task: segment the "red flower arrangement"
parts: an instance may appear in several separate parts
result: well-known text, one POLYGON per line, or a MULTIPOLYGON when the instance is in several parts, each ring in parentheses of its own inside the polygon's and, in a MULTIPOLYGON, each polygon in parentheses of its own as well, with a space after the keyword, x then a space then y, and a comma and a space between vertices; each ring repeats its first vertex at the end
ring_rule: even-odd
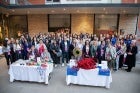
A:
POLYGON ((96 68, 96 60, 95 60, 91 58, 83 58, 82 60, 78 61, 77 65, 78 63, 78 68, 87 69, 85 70, 94 69, 96 68))

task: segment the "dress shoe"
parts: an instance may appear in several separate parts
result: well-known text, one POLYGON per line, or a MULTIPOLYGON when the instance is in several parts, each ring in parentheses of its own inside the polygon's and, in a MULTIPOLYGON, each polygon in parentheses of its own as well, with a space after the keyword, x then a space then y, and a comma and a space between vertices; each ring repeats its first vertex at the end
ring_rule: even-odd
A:
POLYGON ((128 69, 124 69, 127 71, 128 71, 128 69))
POLYGON ((131 72, 131 70, 127 70, 127 72, 131 72))

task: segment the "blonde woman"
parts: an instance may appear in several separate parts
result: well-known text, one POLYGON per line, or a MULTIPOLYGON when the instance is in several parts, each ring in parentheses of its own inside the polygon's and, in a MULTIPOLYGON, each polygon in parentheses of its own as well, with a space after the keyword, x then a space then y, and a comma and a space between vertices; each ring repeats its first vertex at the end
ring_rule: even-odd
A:
POLYGON ((119 60, 119 68, 122 68, 123 65, 125 60, 124 61, 124 56, 126 53, 126 48, 127 50, 126 44, 125 44, 123 39, 120 40, 121 50, 122 50, 121 53, 119 60))
POLYGON ((91 51, 91 57, 96 58, 97 58, 97 50, 98 46, 97 41, 93 41, 93 45, 92 43, 91 48, 90 53, 91 51))
POLYGON ((116 48, 115 47, 110 44, 112 43, 108 43, 105 54, 105 58, 108 62, 108 66, 110 70, 115 69, 116 57, 116 48))
MULTIPOLYGON (((84 47, 83 40, 84 39, 79 39, 79 41, 80 42, 76 43, 76 48, 79 48, 81 52, 83 49, 83 45, 84 47)), ((75 59, 79 60, 83 57, 81 56, 80 56, 75 59)))
POLYGON ((116 61, 115 70, 117 71, 119 67, 119 59, 122 52, 121 45, 120 46, 120 41, 117 41, 115 46, 116 48, 116 53, 117 53, 116 57, 116 61))

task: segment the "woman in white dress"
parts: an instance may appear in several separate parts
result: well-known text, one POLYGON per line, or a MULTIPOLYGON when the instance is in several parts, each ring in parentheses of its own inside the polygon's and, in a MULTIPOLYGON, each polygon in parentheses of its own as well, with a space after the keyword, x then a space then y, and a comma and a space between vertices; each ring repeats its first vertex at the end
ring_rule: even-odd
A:
POLYGON ((115 47, 110 44, 112 43, 108 43, 105 54, 105 58, 108 62, 108 68, 109 66, 110 70, 115 69, 116 59, 116 53, 117 55, 116 50, 116 48, 115 47))
POLYGON ((83 46, 83 39, 81 39, 77 42, 77 46, 76 47, 80 49, 82 52, 83 46))

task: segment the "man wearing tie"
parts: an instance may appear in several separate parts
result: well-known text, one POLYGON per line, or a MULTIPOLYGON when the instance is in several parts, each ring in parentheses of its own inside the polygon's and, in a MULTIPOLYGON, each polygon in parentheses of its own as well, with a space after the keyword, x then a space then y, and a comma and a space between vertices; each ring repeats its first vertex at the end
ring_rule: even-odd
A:
POLYGON ((69 50, 70 43, 67 39, 67 37, 64 37, 64 38, 61 43, 60 46, 60 47, 62 51, 62 66, 64 66, 64 58, 66 58, 66 63, 68 63, 69 57, 69 52, 68 54, 69 50))

